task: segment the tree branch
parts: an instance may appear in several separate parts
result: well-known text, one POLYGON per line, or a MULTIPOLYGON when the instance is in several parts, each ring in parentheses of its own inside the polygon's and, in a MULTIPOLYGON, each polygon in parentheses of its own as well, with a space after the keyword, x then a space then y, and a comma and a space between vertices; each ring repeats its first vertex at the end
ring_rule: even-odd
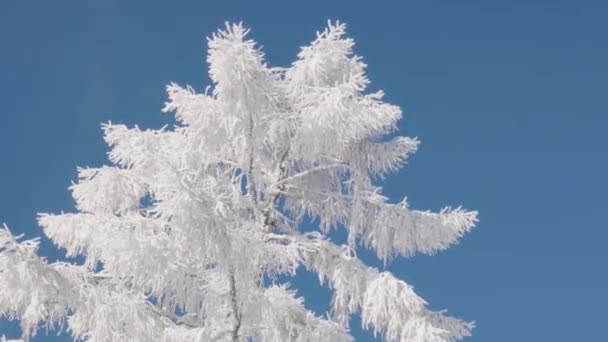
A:
POLYGON ((238 341, 239 333, 240 328, 242 323, 242 317, 238 307, 238 303, 235 276, 232 268, 229 275, 230 287, 230 292, 232 308, 234 320, 235 320, 234 325, 232 332, 232 341, 234 342, 238 341))
POLYGON ((284 183, 288 182, 294 179, 300 178, 312 173, 333 168, 340 168, 338 167, 346 168, 350 169, 350 166, 345 164, 341 164, 337 163, 338 164, 323 165, 312 168, 290 176, 282 179, 276 182, 274 185, 280 185, 284 183))

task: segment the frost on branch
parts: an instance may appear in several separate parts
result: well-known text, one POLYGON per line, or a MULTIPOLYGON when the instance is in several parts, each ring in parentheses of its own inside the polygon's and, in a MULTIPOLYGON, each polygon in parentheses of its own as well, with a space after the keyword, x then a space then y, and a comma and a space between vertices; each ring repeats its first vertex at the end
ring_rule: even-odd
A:
POLYGON ((52 328, 56 325, 63 325, 68 309, 67 303, 73 294, 63 290, 66 282, 57 271, 47 266, 36 254, 39 243, 37 239, 18 242, 16 237, 12 235, 7 226, 0 228, 0 313, 10 319, 17 318, 21 320, 21 328, 23 332, 23 338, 27 339, 35 334, 39 323, 44 323, 45 326, 52 328))
POLYGON ((400 107, 383 102, 383 92, 367 93, 368 80, 362 58, 353 54, 354 40, 345 37, 345 24, 330 23, 288 68, 269 68, 255 42, 247 38, 248 29, 231 23, 208 39, 209 73, 213 84, 202 93, 173 83, 167 86, 168 100, 163 111, 174 113, 179 124, 173 128, 143 129, 110 123, 102 125, 111 166, 79 169, 78 181, 70 187, 78 213, 40 214, 38 220, 46 235, 70 257, 82 256, 83 264, 49 263, 36 255, 38 240, 21 241, 6 228, 0 229, 0 315, 20 320, 26 341, 41 327, 58 328, 78 339, 95 341, 350 341, 349 316, 359 312, 364 327, 391 341, 455 341, 469 336, 474 324, 430 310, 409 284, 384 271, 366 266, 353 252, 358 248, 370 248, 386 263, 397 257, 436 253, 454 244, 477 223, 477 213, 457 207, 434 212, 415 210, 405 201, 391 203, 377 183, 403 167, 420 142, 415 138, 392 135, 402 115, 400 107), (277 283, 280 275, 294 275, 303 268, 318 274, 320 282, 334 290, 329 316, 321 318, 305 308, 304 301, 289 284, 277 283), (331 229, 345 229, 349 235, 346 244, 338 247, 329 237, 331 229), (318 231, 303 233, 303 222, 320 222, 318 231))
POLYGON ((79 174, 80 182, 70 187, 78 209, 83 212, 98 213, 118 214, 139 209, 140 199, 145 195, 146 190, 144 185, 140 183, 137 175, 131 175, 131 170, 120 169, 109 167, 103 167, 96 169, 85 169, 79 168, 79 174), (93 197, 89 196, 93 193, 97 195, 93 197))

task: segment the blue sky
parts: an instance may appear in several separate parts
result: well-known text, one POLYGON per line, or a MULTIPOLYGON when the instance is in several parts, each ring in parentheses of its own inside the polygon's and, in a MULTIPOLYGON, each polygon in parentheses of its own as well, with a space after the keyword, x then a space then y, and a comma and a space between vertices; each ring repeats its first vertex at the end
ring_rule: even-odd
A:
MULTIPOLYGON (((35 223, 36 213, 74 210, 67 188, 76 175, 76 166, 99 166, 107 162, 99 124, 109 121, 156 128, 170 121, 160 110, 165 98, 164 87, 170 80, 202 90, 210 82, 206 74, 204 37, 228 21, 244 21, 265 51, 270 64, 287 66, 330 18, 347 22, 350 35, 357 40, 356 50, 368 64, 373 89, 384 89, 387 100, 403 107, 406 115, 399 128, 406 134, 419 137, 423 144, 406 169, 385 181, 385 192, 396 202, 406 195, 413 207, 436 210, 448 204, 480 210, 480 225, 458 245, 439 255, 396 260, 388 268, 409 283, 436 309, 448 308, 451 314, 478 322, 471 341, 599 341, 605 339, 604 325, 608 322, 607 225, 608 162, 605 136, 608 129, 608 43, 608 5, 602 1, 401 1, 397 2, 347 1, 254 2, 190 1, 161 2, 27 1, 7 0, 0 2, 0 221, 31 238, 42 233, 35 223)), ((311 274, 296 278, 309 307, 324 312, 330 292, 314 284, 311 274)), ((0 334, 16 335, 16 324, 0 320, 0 334)), ((352 328, 359 341, 373 341, 372 334, 361 332, 356 318, 352 328)), ((53 260, 61 255, 45 240, 42 252, 53 260)), ((35 341, 66 341, 43 333, 35 341)))

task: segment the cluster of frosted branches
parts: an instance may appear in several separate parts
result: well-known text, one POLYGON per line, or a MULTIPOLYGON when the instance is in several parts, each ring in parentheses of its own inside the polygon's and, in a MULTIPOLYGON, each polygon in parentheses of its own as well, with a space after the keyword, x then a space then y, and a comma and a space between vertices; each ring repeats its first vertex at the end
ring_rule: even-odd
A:
POLYGON ((359 247, 371 248, 385 263, 398 256, 435 253, 455 243, 476 224, 476 212, 447 208, 437 213, 410 209, 406 201, 391 204, 374 182, 402 167, 419 142, 407 137, 389 138, 402 114, 399 107, 382 102, 383 92, 366 93, 365 63, 352 52, 353 40, 344 37, 345 25, 332 24, 298 54, 298 59, 288 68, 270 68, 243 26, 230 24, 209 39, 208 64, 213 86, 205 94, 170 83, 165 111, 174 112, 179 123, 174 129, 142 130, 109 123, 103 126, 112 166, 79 169, 79 181, 70 187, 78 212, 66 214, 39 214, 38 221, 47 236, 70 256, 83 256, 83 264, 49 263, 37 255, 38 240, 21 241, 6 228, 0 230, 0 315, 19 320, 26 341, 42 327, 67 330, 76 340, 101 341, 350 341, 349 316, 359 312, 364 326, 392 341, 454 341, 469 335, 474 324, 431 311, 410 285, 387 272, 366 266, 352 252, 359 247), (279 284, 278 275, 294 275, 300 268, 314 272, 334 290, 329 316, 321 318, 305 308, 304 303, 287 284, 279 284), (338 246, 327 237, 332 229, 346 229, 348 236, 346 244, 338 246), (301 232, 302 222, 319 222, 318 232, 301 232))

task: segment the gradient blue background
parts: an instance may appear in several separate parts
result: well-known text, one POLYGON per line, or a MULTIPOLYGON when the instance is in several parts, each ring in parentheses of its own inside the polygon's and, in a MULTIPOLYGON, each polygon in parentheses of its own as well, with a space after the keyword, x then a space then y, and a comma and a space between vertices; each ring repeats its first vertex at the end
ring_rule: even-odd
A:
MULTIPOLYGON (((608 320, 607 225, 608 161, 606 152, 608 69, 608 6, 605 1, 432 1, 366 2, 281 1, 271 2, 205 1, 1 1, 0 8, 0 222, 6 222, 14 232, 33 237, 42 234, 35 222, 36 213, 74 210, 67 187, 76 176, 76 166, 99 166, 107 161, 99 123, 113 121, 153 129, 171 121, 160 109, 165 100, 164 87, 170 80, 202 90, 210 82, 206 74, 204 38, 228 20, 242 20, 253 29, 252 36, 264 47, 269 63, 286 67, 295 57, 300 46, 307 44, 330 18, 348 22, 350 35, 357 40, 356 51, 367 60, 373 89, 385 89, 388 101, 403 106, 406 116, 400 127, 404 133, 421 138, 422 146, 406 169, 386 181, 385 192, 396 201, 406 194, 414 207, 435 210, 450 204, 480 210, 480 225, 458 245, 438 255, 396 260, 389 269, 410 283, 436 309, 448 308, 453 315, 478 322, 471 341, 605 341, 608 320)), ((331 293, 315 284, 313 275, 303 274, 295 280, 310 307, 324 313, 331 293)), ((374 340, 355 317, 352 330, 360 342, 374 340)), ((17 323, 0 321, 0 335, 17 336, 17 323)), ((61 255, 44 239, 42 253, 54 260, 61 255)), ((41 331, 34 341, 66 341, 41 331)))

